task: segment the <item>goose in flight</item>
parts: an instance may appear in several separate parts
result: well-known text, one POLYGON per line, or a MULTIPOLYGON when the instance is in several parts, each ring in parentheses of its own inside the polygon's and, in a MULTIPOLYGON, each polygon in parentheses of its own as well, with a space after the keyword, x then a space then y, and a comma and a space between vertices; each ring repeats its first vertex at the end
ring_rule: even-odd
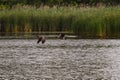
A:
POLYGON ((58 36, 59 39, 66 39, 65 33, 60 33, 58 36))
POLYGON ((38 35, 38 38, 37 45, 40 41, 43 45, 44 44, 46 40, 45 38, 46 37, 42 35, 38 35))

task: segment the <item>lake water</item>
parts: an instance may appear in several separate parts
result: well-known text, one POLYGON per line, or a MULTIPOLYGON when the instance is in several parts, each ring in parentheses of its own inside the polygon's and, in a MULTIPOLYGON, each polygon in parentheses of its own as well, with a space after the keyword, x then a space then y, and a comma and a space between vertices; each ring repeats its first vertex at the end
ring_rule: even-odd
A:
POLYGON ((0 80, 120 80, 120 40, 104 40, 94 39, 82 39, 78 40, 72 39, 65 40, 53 39, 48 39, 45 44, 36 44, 37 40, 35 39, 14 39, 10 40, 6 39, 2 39, 1 41, 0 39, 0 80))

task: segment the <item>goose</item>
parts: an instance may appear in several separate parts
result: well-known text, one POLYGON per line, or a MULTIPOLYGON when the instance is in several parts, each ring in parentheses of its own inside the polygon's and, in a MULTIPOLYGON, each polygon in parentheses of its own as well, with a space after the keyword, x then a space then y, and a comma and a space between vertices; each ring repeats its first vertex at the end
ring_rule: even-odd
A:
POLYGON ((59 39, 66 39, 65 33, 60 33, 58 36, 59 39))
POLYGON ((46 40, 45 38, 46 37, 42 35, 38 35, 38 38, 37 45, 40 41, 43 45, 44 44, 46 40))

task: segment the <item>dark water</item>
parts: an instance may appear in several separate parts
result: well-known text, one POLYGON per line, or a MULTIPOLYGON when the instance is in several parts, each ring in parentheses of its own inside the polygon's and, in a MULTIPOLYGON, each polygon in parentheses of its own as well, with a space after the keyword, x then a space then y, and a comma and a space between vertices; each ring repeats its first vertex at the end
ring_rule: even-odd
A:
POLYGON ((27 40, 23 39, 17 40, 18 39, 14 39, 12 40, 0 40, 0 80, 120 80, 120 40, 83 40, 72 40, 49 40, 44 44, 36 44, 36 40, 27 40))

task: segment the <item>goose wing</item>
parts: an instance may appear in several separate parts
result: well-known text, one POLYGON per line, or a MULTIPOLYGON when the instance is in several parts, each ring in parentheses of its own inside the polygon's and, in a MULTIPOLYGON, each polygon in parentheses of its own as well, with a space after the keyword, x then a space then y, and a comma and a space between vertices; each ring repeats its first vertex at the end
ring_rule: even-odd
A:
POLYGON ((42 37, 38 38, 37 44, 43 39, 41 38, 42 37))

